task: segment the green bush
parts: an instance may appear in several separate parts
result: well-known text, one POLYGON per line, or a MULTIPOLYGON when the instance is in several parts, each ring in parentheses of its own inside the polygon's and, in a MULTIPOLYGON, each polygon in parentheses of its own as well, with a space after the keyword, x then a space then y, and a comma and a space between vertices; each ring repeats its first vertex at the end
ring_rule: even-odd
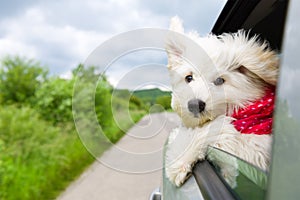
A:
POLYGON ((111 87, 109 83, 108 83, 106 79, 101 79, 98 83, 95 94, 95 109, 98 120, 98 121, 103 129, 105 130, 109 128, 112 124, 113 117, 112 113, 111 104, 111 97, 112 99, 111 91, 111 87))
POLYGON ((156 104, 160 104, 165 110, 167 110, 171 109, 171 96, 168 96, 167 95, 163 96, 157 97, 156 102, 156 104))
POLYGON ((72 97, 74 81, 72 80, 67 80, 56 77, 48 80, 37 90, 35 94, 35 98, 32 106, 36 108, 39 112, 42 117, 47 120, 55 123, 70 122, 73 120, 72 111, 72 97))
POLYGON ((88 131, 91 133, 96 134, 99 123, 106 136, 110 141, 115 141, 121 137, 121 134, 118 138, 114 131, 120 132, 119 131, 118 127, 115 127, 116 123, 113 123, 113 117, 111 105, 112 91, 112 87, 107 80, 105 76, 101 74, 97 74, 94 67, 86 67, 79 65, 73 72, 74 76, 74 80, 75 84, 73 98, 73 113, 76 120, 80 122, 81 129, 84 129, 84 131, 88 131), (95 113, 97 118, 97 124, 91 123, 95 121, 95 113))
POLYGON ((143 109, 145 108, 145 104, 144 106, 142 100, 134 95, 131 95, 129 101, 130 104, 128 105, 133 109, 143 109))
MULTIPOLYGON (((35 98, 33 102, 33 107, 37 108, 42 117, 48 121, 54 122, 54 124, 60 123, 71 122, 73 121, 72 108, 73 89, 75 81, 75 77, 69 80, 54 77, 42 84, 40 88, 36 91, 35 98)), ((105 79, 101 79, 98 83, 96 90, 88 92, 86 96, 85 94, 82 98, 87 98, 87 95, 92 95, 95 97, 95 104, 90 106, 95 106, 95 111, 99 122, 104 129, 109 127, 111 125, 112 117, 112 113, 110 107, 111 91, 111 87, 105 79)), ((95 77, 88 80, 81 81, 80 89, 86 94, 86 90, 91 88, 90 84, 93 83, 90 81, 96 81, 95 77)), ((80 70, 85 72, 86 76, 91 77, 90 73, 92 73, 96 76, 93 71, 89 68, 85 69, 80 70)), ((90 105, 83 105, 82 110, 85 107, 90 105)))
POLYGON ((52 199, 56 196, 58 191, 62 190, 70 180, 77 176, 83 169, 87 165, 93 161, 92 157, 85 150, 79 140, 74 130, 70 129, 63 129, 56 127, 40 119, 38 115, 34 110, 25 107, 21 108, 17 108, 13 106, 0 107, 0 189, 0 199, 24 199, 52 199))

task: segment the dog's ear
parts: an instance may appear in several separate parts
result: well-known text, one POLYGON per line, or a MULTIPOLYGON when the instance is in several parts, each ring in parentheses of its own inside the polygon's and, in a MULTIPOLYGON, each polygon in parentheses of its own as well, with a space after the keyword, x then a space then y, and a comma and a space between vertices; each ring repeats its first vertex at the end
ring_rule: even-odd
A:
MULTIPOLYGON (((168 55, 168 68, 171 69, 177 66, 181 63, 182 63, 182 57, 185 50, 185 49, 184 45, 180 42, 180 38, 176 34, 172 34, 170 33, 167 40, 166 45, 165 47, 168 55)), ((169 30, 183 34, 184 32, 182 21, 178 16, 174 16, 176 17, 172 17, 170 23, 169 30)))
POLYGON ((277 54, 274 50, 271 50, 267 41, 261 41, 258 35, 252 36, 250 39, 248 32, 241 30, 236 33, 232 35, 228 34, 221 35, 221 38, 227 46, 230 46, 234 48, 233 55, 235 54, 234 58, 236 63, 239 63, 240 67, 237 69, 243 74, 248 75, 254 74, 267 83, 272 85, 276 85, 278 77, 279 65, 279 58, 277 54), (252 73, 246 73, 250 71, 252 73))
POLYGON ((253 73, 267 83, 271 85, 275 85, 277 84, 279 69, 279 59, 277 55, 274 51, 268 50, 264 49, 266 50, 258 51, 256 56, 258 56, 259 62, 258 64, 248 64, 242 65, 238 68, 239 72, 240 72, 246 75, 251 76, 250 74, 253 73), (251 73, 248 72, 250 71, 251 73))
POLYGON ((183 55, 185 48, 180 42, 173 40, 169 39, 166 44, 166 49, 168 57, 168 68, 170 69, 174 68, 182 63, 183 59, 183 55))
POLYGON ((170 30, 176 32, 181 33, 183 34, 184 32, 183 23, 181 19, 177 16, 173 16, 175 17, 172 17, 170 22, 169 29, 170 30))

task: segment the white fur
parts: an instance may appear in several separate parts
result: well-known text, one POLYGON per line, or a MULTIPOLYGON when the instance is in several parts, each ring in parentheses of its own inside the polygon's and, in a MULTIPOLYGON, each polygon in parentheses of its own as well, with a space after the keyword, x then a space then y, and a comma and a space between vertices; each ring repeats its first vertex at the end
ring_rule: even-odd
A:
MULTIPOLYGON (((171 79, 172 90, 172 107, 182 119, 183 126, 174 129, 169 138, 169 143, 166 155, 166 175, 175 185, 179 186, 185 181, 192 169, 194 163, 205 158, 208 145, 216 147, 235 155, 267 171, 269 165, 272 136, 268 135, 240 134, 231 123, 233 119, 225 115, 233 113, 235 109, 242 108, 251 102, 263 97, 265 87, 269 85, 276 85, 278 73, 278 57, 275 52, 269 50, 266 42, 259 42, 256 37, 250 38, 244 30, 233 34, 224 34, 220 36, 216 36, 211 34, 205 37, 199 37, 196 32, 187 33, 186 35, 202 48, 203 52, 199 51, 195 52, 195 48, 186 45, 178 35, 170 35, 166 48, 168 55, 168 66, 171 79), (206 103, 205 110, 196 116, 187 107, 188 101, 195 98, 200 99, 206 103), (185 58, 192 58, 195 53, 201 58, 196 65, 185 58), (216 86, 213 82, 219 77, 225 78, 225 84, 216 86), (194 80, 188 84, 185 80, 186 75, 192 75, 194 80)), ((184 34, 184 29, 181 21, 177 16, 171 19, 170 30, 184 34)), ((224 175, 228 173, 225 171, 233 171, 229 169, 223 169, 224 175)), ((229 182, 233 182, 232 177, 228 177, 229 182)))

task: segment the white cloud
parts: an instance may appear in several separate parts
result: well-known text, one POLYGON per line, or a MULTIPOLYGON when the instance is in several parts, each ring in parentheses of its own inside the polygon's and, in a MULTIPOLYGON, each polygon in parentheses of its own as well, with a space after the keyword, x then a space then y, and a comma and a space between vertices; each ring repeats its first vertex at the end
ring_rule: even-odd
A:
POLYGON ((21 43, 17 41, 13 40, 15 39, 11 37, 10 37, 3 39, 4 38, 0 38, 0 56, 1 54, 3 58, 4 55, 18 55, 22 57, 24 56, 32 58, 35 58, 37 53, 36 52, 36 48, 27 44, 21 43))
MULTIPOLYGON (((0 21, 0 57, 7 55, 18 55, 35 59, 50 68, 51 74, 56 74, 64 77, 68 77, 71 69, 81 62, 83 62, 96 47, 113 36, 128 30, 147 27, 167 28, 170 17, 177 14, 181 16, 189 29, 193 28, 208 32, 215 19, 224 3, 224 1, 220 1, 219 4, 209 1, 181 1, 177 0, 164 2, 159 0, 149 1, 128 0, 124 1, 120 0, 98 1, 99 0, 75 1, 70 0, 52 1, 44 1, 30 1, 30 4, 18 4, 18 8, 14 11, 15 6, 10 5, 11 3, 6 2, 6 7, 11 9, 10 15, 3 17, 0 21)), ((137 60, 143 60, 140 56, 137 60)))
POLYGON ((79 62, 83 62, 93 48, 96 48, 99 42, 104 40, 110 36, 108 35, 104 35, 99 32, 80 30, 68 25, 61 27, 48 23, 42 10, 38 6, 27 10, 24 15, 19 17, 2 21, 1 25, 6 27, 6 35, 0 39, 0 51, 1 55, 10 54, 16 54, 36 59, 48 65, 51 69, 53 73, 64 73, 65 71, 75 67, 79 62))
POLYGON ((108 76, 108 80, 116 87, 121 89, 125 89, 126 88, 131 90, 135 90, 137 89, 153 87, 154 85, 157 87, 166 88, 170 88, 170 82, 168 74, 167 68, 165 65, 159 64, 147 64, 138 66, 133 66, 129 69, 128 67, 127 69, 123 67, 122 69, 111 76, 108 76))

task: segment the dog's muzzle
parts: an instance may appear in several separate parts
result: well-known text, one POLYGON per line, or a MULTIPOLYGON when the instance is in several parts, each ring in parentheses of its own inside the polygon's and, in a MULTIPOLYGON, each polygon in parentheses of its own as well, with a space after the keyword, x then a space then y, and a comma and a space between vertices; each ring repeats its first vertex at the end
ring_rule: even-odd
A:
POLYGON ((198 114, 204 111, 205 109, 206 103, 199 99, 191 99, 193 100, 189 100, 188 103, 188 110, 193 113, 195 117, 199 115, 198 114))

